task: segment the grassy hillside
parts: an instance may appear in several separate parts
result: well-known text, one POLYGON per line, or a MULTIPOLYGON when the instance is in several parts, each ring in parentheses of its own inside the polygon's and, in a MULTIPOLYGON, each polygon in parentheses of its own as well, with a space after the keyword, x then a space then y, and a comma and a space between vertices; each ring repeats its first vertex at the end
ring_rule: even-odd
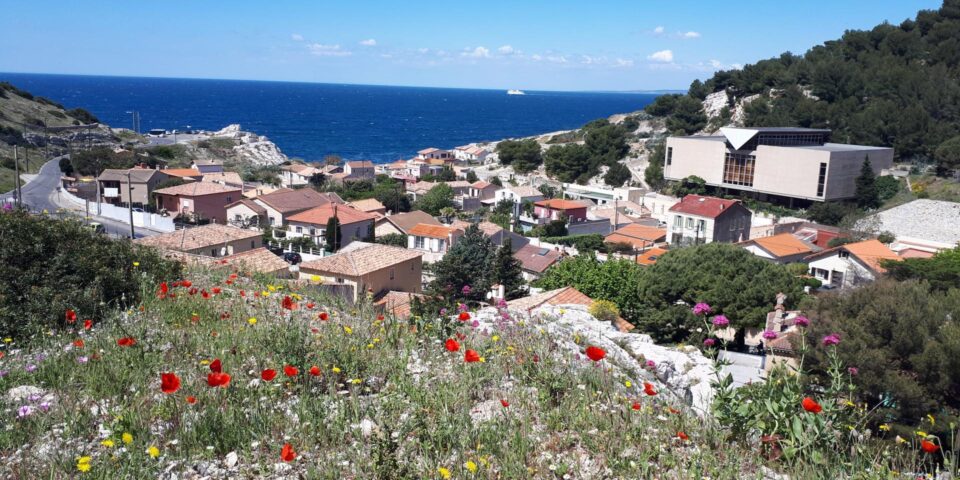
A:
MULTIPOLYGON (((221 477, 348 478, 773 478, 776 470, 801 478, 891 478, 893 470, 918 471, 931 468, 930 458, 916 458, 913 447, 875 445, 869 436, 848 437, 846 428, 817 422, 822 432, 853 443, 837 452, 813 442, 791 461, 768 461, 757 438, 742 443, 729 440, 729 429, 696 415, 666 390, 645 392, 643 372, 626 373, 612 356, 596 362, 560 347, 559 343, 583 339, 549 337, 538 319, 512 319, 493 327, 475 328, 468 322, 410 324, 379 316, 367 306, 349 307, 313 295, 310 286, 288 286, 269 279, 251 280, 225 270, 191 270, 183 281, 145 292, 143 303, 86 324, 82 312, 68 329, 31 339, 5 339, 0 360, 0 390, 7 405, 0 414, 8 428, 0 429, 0 476, 16 478, 62 478, 74 475, 95 478, 153 478, 167 474, 221 477)), ((795 423, 824 420, 791 403, 786 414, 795 423)))

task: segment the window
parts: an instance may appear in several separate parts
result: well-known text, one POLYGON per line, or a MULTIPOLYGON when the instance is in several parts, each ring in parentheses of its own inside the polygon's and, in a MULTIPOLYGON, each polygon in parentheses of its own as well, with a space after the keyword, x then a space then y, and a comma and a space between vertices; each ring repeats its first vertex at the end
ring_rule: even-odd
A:
POLYGON ((226 203, 231 203, 232 201, 232 196, 227 196, 226 199, 226 203))
POLYGON ((737 185, 752 187, 753 185, 754 175, 755 155, 727 152, 725 158, 723 173, 723 183, 737 185))
POLYGON ((817 190, 816 196, 820 197, 824 197, 825 181, 827 169, 827 163, 820 163, 817 190))
POLYGON ((668 165, 668 166, 672 164, 672 157, 673 147, 667 147, 666 157, 665 164, 668 165))
POLYGON ((211 249, 211 256, 213 257, 217 257, 218 255, 218 250, 216 249, 211 249))
POLYGON ((335 278, 336 283, 342 284, 343 282, 344 284, 344 279, 342 278, 336 277, 338 278, 335 278))
POLYGON ((254 240, 251 240, 251 247, 249 248, 253 249, 256 248, 256 245, 254 240))
POLYGON ((705 224, 706 224, 705 220, 698 220, 697 223, 697 230, 700 232, 705 232, 705 224))
POLYGON ((300 226, 296 226, 295 229, 296 233, 302 233, 302 227, 300 226))
POLYGON ((389 275, 390 280, 393 280, 395 277, 395 268, 390 268, 389 275))
POLYGON ((314 228, 310 228, 309 232, 311 236, 316 236, 316 229, 314 228))
POLYGON ((235 217, 235 221, 240 222, 242 221, 242 215, 240 214, 236 214, 235 217))
POLYGON ((694 224, 694 219, 690 217, 687 217, 686 220, 686 228, 688 229, 692 229, 694 224))
POLYGON ((682 228, 683 221, 683 217, 678 215, 676 215, 674 221, 674 227, 677 229, 682 228))
POLYGON ((845 259, 849 258, 850 255, 849 252, 844 250, 840 250, 838 253, 839 258, 845 259))
POLYGON ((414 244, 416 249, 424 249, 425 240, 424 237, 417 236, 416 235, 414 244))
POLYGON ((275 218, 273 217, 269 217, 269 223, 270 225, 274 225, 275 223, 275 218))

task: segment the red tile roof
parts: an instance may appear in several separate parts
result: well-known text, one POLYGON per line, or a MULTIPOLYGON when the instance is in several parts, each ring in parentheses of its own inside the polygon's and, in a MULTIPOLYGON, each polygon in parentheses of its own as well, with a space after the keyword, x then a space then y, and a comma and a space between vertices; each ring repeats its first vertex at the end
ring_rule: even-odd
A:
POLYGON ((655 247, 645 251, 638 255, 636 260, 638 264, 645 265, 652 265, 657 262, 658 259, 669 251, 661 248, 655 247))
POLYGON ((454 228, 441 225, 432 225, 421 223, 415 226, 408 231, 408 235, 442 239, 447 239, 449 235, 455 232, 459 232, 460 230, 454 228))
POLYGON ((681 201, 670 208, 669 211, 708 218, 715 218, 719 216, 735 205, 740 204, 740 200, 727 200, 714 197, 695 195, 687 195, 681 201))
POLYGON ((316 225, 326 226, 328 221, 336 215, 341 225, 345 225, 365 221, 373 221, 376 217, 373 215, 345 205, 330 204, 326 204, 296 214, 288 218, 288 222, 304 223, 316 225))
POLYGON ((534 205, 547 208, 554 210, 570 210, 587 208, 587 206, 581 202, 573 200, 557 199, 550 199, 546 200, 542 200, 534 202, 534 205))

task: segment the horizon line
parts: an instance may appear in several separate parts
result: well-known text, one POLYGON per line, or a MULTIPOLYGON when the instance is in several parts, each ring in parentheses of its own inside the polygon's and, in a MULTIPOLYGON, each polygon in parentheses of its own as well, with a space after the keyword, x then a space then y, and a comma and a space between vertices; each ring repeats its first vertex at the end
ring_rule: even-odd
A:
MULTIPOLYGON (((417 88, 459 90, 505 91, 516 87, 501 88, 483 87, 463 87, 395 84, 395 85, 368 83, 351 83, 295 80, 277 80, 226 78, 196 77, 162 76, 147 75, 145 76, 129 75, 61 73, 4 71, 0 71, 0 76, 8 74, 19 75, 64 76, 93 77, 139 79, 184 80, 280 83, 320 85, 352 86, 407 88, 417 88)), ((521 89, 522 91, 560 93, 587 93, 610 94, 655 94, 686 93, 686 89, 612 90, 608 89, 598 90, 562 90, 540 89, 521 89)))

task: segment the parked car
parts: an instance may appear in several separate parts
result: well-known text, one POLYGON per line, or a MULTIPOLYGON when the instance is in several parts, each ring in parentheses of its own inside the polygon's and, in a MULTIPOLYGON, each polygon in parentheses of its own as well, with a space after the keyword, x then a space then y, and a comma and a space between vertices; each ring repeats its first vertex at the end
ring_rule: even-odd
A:
POLYGON ((284 252, 283 258, 286 262, 291 264, 296 265, 302 262, 302 258, 300 254, 295 252, 284 252))

